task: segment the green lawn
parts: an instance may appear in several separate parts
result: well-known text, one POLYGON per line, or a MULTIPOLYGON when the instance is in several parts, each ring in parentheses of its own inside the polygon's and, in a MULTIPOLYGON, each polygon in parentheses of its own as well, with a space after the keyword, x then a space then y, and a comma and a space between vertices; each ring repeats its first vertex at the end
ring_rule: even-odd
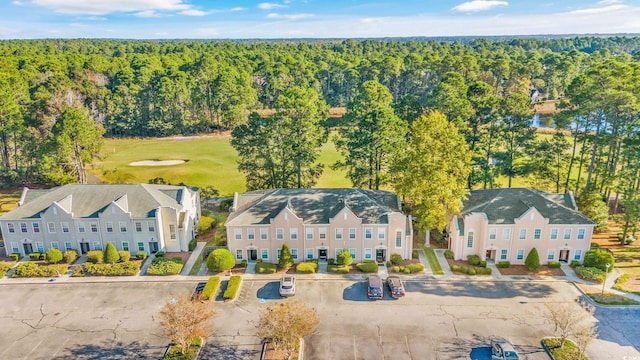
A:
POLYGON ((615 260, 615 267, 632 276, 640 276, 640 247, 624 246, 626 247, 614 248, 610 249, 613 251, 615 260))

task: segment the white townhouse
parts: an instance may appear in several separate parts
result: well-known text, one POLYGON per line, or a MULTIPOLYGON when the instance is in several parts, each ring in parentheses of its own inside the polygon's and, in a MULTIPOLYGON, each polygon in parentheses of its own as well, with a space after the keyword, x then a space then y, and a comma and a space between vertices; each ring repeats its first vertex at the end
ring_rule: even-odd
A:
POLYGON ((377 191, 349 188, 337 188, 335 189, 275 189, 235 194, 231 213, 226 223, 228 246, 238 262, 242 260, 254 261, 258 259, 270 262, 278 262, 282 245, 286 243, 290 249, 295 262, 313 259, 325 260, 335 258, 342 249, 348 249, 356 262, 368 259, 384 262, 390 259, 391 254, 399 254, 405 259, 410 259, 412 254, 412 229, 411 218, 401 212, 401 205, 396 195, 386 191, 377 191))
POLYGON ((464 260, 471 254, 479 255, 482 260, 495 261, 509 261, 513 264, 523 264, 530 250, 536 248, 539 254, 541 264, 546 264, 550 261, 569 262, 573 260, 583 263, 584 255, 590 248, 592 235, 595 223, 579 212, 572 193, 558 194, 523 188, 494 189, 476 190, 470 192, 468 199, 463 202, 463 208, 460 214, 453 217, 449 225, 449 248, 453 251, 455 260, 464 260))
POLYGON ((108 242, 112 242, 118 250, 127 250, 134 254, 139 251, 154 252, 159 250, 170 251, 188 251, 188 242, 195 237, 196 228, 200 218, 199 189, 183 186, 155 185, 150 184, 118 185, 114 184, 94 185, 71 184, 44 190, 35 190, 24 188, 18 207, 0 217, 0 225, 7 255, 18 252, 23 256, 33 252, 44 252, 53 247, 61 250, 74 249, 83 254, 90 250, 102 250, 108 242))

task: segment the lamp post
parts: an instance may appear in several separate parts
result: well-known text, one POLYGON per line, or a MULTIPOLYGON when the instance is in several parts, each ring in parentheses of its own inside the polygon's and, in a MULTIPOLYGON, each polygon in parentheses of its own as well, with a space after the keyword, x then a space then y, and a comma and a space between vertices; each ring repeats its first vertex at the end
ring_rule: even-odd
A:
POLYGON ((604 294, 604 291, 607 278, 609 267, 610 269, 610 265, 608 262, 606 265, 606 270, 604 280, 603 279, 603 284, 601 296, 605 295, 604 294))

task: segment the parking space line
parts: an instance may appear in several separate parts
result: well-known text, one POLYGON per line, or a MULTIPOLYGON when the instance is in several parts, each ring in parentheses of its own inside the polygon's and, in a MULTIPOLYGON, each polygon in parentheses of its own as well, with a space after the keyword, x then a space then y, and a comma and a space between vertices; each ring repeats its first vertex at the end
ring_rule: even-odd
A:
POLYGON ((45 339, 41 339, 38 343, 38 344, 33 347, 31 351, 25 358, 25 359, 29 359, 31 354, 33 353, 44 340, 45 339))

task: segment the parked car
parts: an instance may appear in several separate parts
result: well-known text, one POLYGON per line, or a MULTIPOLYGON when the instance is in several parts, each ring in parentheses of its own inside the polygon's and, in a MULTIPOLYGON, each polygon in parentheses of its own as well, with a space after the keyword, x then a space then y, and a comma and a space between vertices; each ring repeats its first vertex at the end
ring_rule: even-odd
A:
POLYGON ((200 296, 205 286, 206 286, 206 282, 199 282, 196 286, 194 290, 192 295, 191 300, 196 300, 200 299, 200 296))
POLYGON ((295 294, 295 277, 292 275, 286 275, 281 277, 279 292, 281 297, 294 296, 295 294))
POLYGON ((389 276, 386 281, 387 284, 390 290, 390 294, 393 298, 397 298, 402 297, 405 295, 405 290, 403 284, 401 280, 398 276, 389 276))
POLYGON ((513 345, 503 338, 491 338, 491 360, 518 360, 520 359, 513 345))
POLYGON ((370 299, 383 299, 384 294, 382 280, 378 275, 369 275, 368 280, 368 287, 367 294, 370 299))

